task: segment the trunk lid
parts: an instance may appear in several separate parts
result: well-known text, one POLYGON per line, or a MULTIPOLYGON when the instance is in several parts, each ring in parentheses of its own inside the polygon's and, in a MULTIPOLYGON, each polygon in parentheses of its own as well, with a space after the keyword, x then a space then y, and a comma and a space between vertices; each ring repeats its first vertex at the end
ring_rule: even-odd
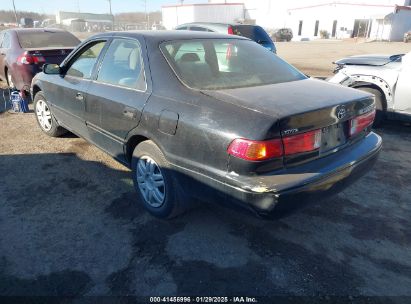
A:
POLYGON ((328 154, 350 143, 349 133, 349 124, 351 119, 368 111, 375 106, 372 95, 356 90, 314 79, 305 80, 255 87, 243 88, 213 91, 202 91, 203 93, 225 102, 230 103, 273 117, 273 125, 278 127, 282 137, 290 136, 321 129, 321 146, 317 151, 284 157, 285 164, 290 165, 328 154))
POLYGON ((338 121, 335 112, 338 106, 345 105, 347 112, 344 118, 348 119, 350 115, 372 103, 372 95, 364 92, 319 80, 311 79, 306 79, 298 81, 253 87, 240 88, 223 90, 203 90, 202 93, 215 98, 221 101, 226 102, 271 116, 280 122, 281 130, 285 131, 292 128, 297 128, 302 131, 330 125, 338 121))
POLYGON ((396 62, 401 60, 402 56, 404 56, 404 54, 385 55, 375 54, 376 55, 372 54, 368 55, 361 55, 353 56, 341 59, 335 62, 335 64, 340 65, 361 65, 378 66, 382 66, 392 62, 396 62))

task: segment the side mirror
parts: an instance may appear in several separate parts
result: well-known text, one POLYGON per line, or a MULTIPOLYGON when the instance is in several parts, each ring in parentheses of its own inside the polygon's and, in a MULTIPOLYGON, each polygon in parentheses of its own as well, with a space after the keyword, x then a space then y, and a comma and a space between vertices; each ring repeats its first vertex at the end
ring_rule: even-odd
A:
POLYGON ((58 75, 61 74, 61 67, 57 64, 44 64, 43 67, 43 72, 46 74, 58 75))

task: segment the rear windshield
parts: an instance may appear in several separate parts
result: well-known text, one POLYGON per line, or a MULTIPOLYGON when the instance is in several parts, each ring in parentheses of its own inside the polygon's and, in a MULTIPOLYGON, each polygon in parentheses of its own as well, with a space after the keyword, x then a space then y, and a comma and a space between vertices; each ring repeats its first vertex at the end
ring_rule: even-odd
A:
POLYGON ((246 37, 259 43, 269 42, 273 42, 272 41, 266 32, 263 28, 259 26, 245 25, 234 25, 236 26, 232 26, 233 34, 241 36, 246 37))
POLYGON ((188 86, 195 89, 216 90, 243 87, 248 87, 287 82, 305 79, 306 77, 296 69, 265 48, 249 40, 229 39, 196 39, 194 40, 187 40, 167 42, 163 43, 160 47, 163 53, 180 80, 188 86))
POLYGON ((28 31, 21 32, 17 32, 18 39, 21 47, 24 48, 35 48, 58 47, 74 47, 81 42, 76 37, 71 34, 67 32, 39 31, 40 32, 28 31))

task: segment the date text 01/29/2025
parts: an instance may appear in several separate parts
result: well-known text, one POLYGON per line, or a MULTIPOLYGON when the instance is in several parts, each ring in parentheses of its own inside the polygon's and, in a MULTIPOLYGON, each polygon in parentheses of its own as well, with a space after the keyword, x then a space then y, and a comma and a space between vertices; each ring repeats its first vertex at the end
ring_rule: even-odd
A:
POLYGON ((242 296, 228 297, 186 297, 150 297, 150 303, 258 303, 257 299, 253 297, 244 297, 242 296))

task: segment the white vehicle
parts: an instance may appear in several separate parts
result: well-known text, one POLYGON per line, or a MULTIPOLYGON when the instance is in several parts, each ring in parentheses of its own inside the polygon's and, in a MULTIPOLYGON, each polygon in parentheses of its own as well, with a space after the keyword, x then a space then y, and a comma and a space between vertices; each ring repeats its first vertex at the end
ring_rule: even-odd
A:
POLYGON ((327 81, 335 83, 369 92, 375 95, 377 114, 374 125, 379 125, 385 119, 393 119, 411 121, 411 52, 406 54, 390 55, 368 55, 354 56, 342 59, 336 62, 337 66, 334 76, 327 81))

